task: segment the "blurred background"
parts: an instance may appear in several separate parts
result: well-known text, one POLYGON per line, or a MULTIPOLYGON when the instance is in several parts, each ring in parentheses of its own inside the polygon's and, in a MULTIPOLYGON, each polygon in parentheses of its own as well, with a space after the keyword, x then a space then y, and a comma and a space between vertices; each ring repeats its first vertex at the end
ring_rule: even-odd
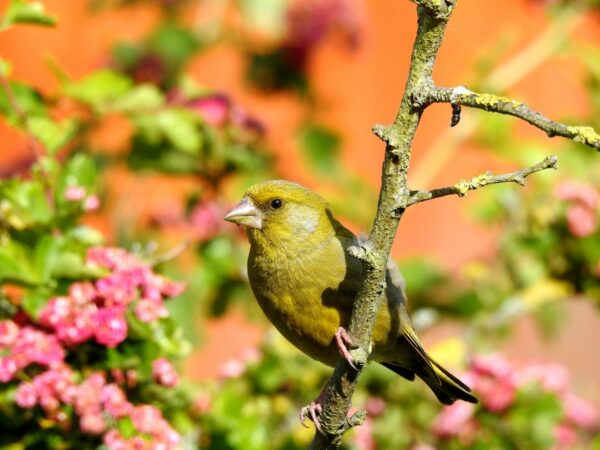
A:
MULTIPOLYGON (((0 102, 0 173, 5 187, 0 216, 1 245, 22 244, 19 255, 36 255, 37 237, 53 232, 56 237, 77 222, 101 236, 102 245, 125 248, 171 279, 185 283, 185 292, 166 303, 179 334, 171 336, 182 377, 183 404, 149 396, 185 439, 185 448, 236 449, 305 449, 314 431, 302 429, 297 420, 298 409, 316 396, 330 372, 284 343, 262 316, 250 292, 245 271, 248 245, 242 232, 221 219, 252 183, 278 177, 300 182, 323 194, 343 222, 356 232, 368 232, 375 210, 384 146, 371 132, 372 125, 393 122, 403 91, 416 24, 415 5, 408 1, 294 0, 137 0, 42 1, 43 9, 23 1, 1 0, 0 71, 3 86, 0 102), (67 224, 56 206, 56 217, 45 222, 14 211, 35 207, 35 201, 10 193, 9 183, 37 179, 50 195, 81 203, 67 224), (85 188, 80 197, 68 186, 85 188)), ((409 186, 414 189, 443 187, 488 171, 507 172, 557 153, 560 170, 531 176, 526 187, 500 185, 472 192, 465 198, 444 198, 410 208, 400 226, 392 253, 406 278, 412 315, 426 346, 439 362, 465 376, 483 403, 442 408, 419 382, 411 384, 376 366, 366 370, 355 404, 371 413, 366 425, 352 432, 343 448, 370 449, 495 448, 600 448, 598 405, 600 401, 600 156, 590 148, 545 134, 515 119, 464 109, 460 125, 450 129, 450 106, 433 104, 425 113, 415 139, 409 186)), ((566 124, 600 126, 600 12, 596 1, 510 0, 491 2, 461 0, 452 16, 434 73, 436 83, 507 95, 566 124)), ((50 295, 2 268, 16 257, 0 253, 1 297, 33 317, 45 308, 47 297, 65 292, 66 280, 82 279, 81 269, 56 273, 50 295), (33 291, 46 299, 33 304, 22 301, 33 291)), ((40 409, 25 427, 36 427, 45 412, 40 409)), ((28 444, 9 442, 5 448, 28 448, 28 444)), ((127 367, 114 361, 105 367, 127 367)))

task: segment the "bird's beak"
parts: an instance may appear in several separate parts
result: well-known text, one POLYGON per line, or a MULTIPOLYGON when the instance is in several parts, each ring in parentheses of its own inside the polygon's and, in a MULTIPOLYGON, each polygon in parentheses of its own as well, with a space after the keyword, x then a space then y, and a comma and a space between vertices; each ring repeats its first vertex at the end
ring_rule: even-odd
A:
POLYGON ((256 207, 248 197, 244 197, 239 204, 238 204, 224 216, 224 220, 229 221, 242 226, 258 229, 262 229, 262 214, 256 207))

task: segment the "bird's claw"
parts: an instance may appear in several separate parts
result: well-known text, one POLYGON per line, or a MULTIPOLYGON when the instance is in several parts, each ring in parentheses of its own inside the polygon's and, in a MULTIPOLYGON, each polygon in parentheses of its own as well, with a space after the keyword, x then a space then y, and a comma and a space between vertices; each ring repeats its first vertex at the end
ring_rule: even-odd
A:
POLYGON ((307 417, 311 419, 319 431, 322 431, 319 416, 322 412, 322 407, 319 401, 313 401, 308 405, 301 408, 300 415, 300 422, 306 429, 308 426, 305 421, 307 417))
POLYGON ((339 351, 343 357, 354 370, 358 370, 358 369, 354 361, 354 359, 348 350, 348 347, 352 348, 356 348, 356 345, 352 341, 345 328, 339 327, 335 334, 335 337, 339 351))

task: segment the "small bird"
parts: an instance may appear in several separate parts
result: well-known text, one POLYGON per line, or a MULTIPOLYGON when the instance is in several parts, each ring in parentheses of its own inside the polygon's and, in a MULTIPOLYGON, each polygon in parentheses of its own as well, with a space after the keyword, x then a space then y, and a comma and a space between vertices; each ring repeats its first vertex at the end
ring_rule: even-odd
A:
MULTIPOLYGON (((309 356, 330 366, 335 366, 339 352, 353 366, 353 361, 348 349, 352 342, 346 331, 349 324, 353 303, 362 279, 362 264, 348 254, 348 248, 360 244, 356 236, 335 219, 327 203, 316 193, 298 184, 281 179, 257 184, 249 188, 240 202, 223 219, 245 227, 251 245, 248 261, 248 276, 253 293, 265 314, 284 337, 309 356)), ((467 386, 440 365, 425 352, 416 334, 407 310, 403 279, 394 266, 388 264, 385 297, 373 328, 370 360, 376 361, 412 382, 417 375, 430 387, 440 402, 451 405, 457 399, 478 403, 467 386)), ((308 414, 318 427, 318 415, 321 411, 320 397, 301 413, 301 418, 308 414)))

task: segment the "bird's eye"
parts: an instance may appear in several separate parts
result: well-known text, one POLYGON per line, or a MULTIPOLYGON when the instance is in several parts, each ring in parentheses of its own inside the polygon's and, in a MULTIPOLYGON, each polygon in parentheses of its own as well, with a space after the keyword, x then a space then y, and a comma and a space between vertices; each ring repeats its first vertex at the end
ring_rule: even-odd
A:
POLYGON ((273 209, 278 209, 282 207, 283 206, 283 202, 282 200, 278 198, 273 198, 275 199, 271 200, 270 204, 273 209))

